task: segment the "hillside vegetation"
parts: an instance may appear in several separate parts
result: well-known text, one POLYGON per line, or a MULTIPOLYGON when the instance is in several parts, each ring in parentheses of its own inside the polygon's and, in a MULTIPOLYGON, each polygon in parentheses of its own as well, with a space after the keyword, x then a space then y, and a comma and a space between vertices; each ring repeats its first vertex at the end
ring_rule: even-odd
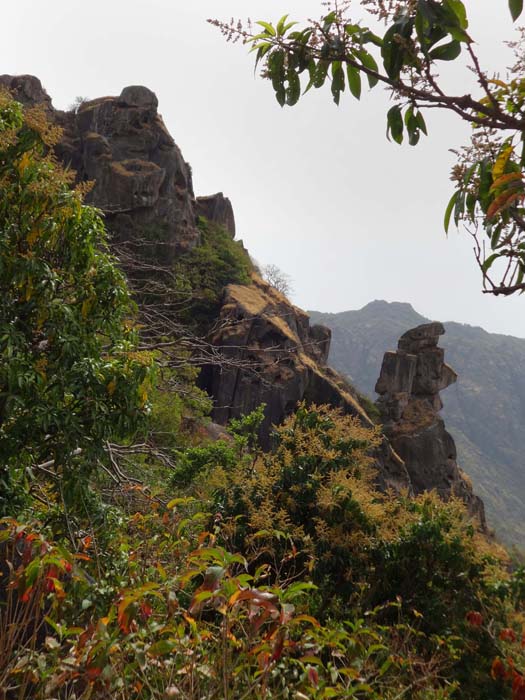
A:
MULTIPOLYGON (((173 323, 173 305, 158 302, 158 267, 134 269, 134 281, 146 282, 133 299, 117 259, 110 254, 101 213, 83 202, 86 186, 72 187, 71 177, 58 163, 51 150, 60 135, 40 106, 25 109, 7 93, 0 93, 0 485, 0 700, 302 700, 306 699, 523 700, 525 693, 523 625, 525 573, 471 521, 461 500, 377 490, 375 449, 384 442, 378 427, 338 409, 301 403, 272 434, 271 446, 264 452, 259 439, 265 406, 229 422, 228 430, 209 423, 210 400, 194 385, 207 344, 184 325, 187 303, 173 323)), ((197 305, 199 327, 205 298, 216 304, 222 285, 247 280, 247 257, 219 231, 208 228, 171 277, 197 305)))

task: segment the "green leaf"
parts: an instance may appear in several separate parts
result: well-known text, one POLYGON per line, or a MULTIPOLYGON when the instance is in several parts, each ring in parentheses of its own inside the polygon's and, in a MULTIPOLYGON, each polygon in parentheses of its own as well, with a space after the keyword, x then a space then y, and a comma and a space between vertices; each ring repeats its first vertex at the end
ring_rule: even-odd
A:
POLYGON ((466 192, 463 190, 459 190, 458 195, 454 209, 454 219, 456 226, 458 226, 460 218, 463 214, 465 209, 466 197, 466 192))
POLYGON ((405 56, 406 52, 403 44, 399 42, 399 37, 408 40, 411 38, 414 27, 414 21, 406 14, 402 14, 387 31, 384 37, 381 52, 385 69, 389 77, 394 80, 398 78, 405 61, 405 56))
POLYGON ((383 46, 383 39, 369 30, 363 32, 361 39, 361 44, 371 43, 380 48, 383 46))
POLYGON ((289 15, 287 14, 283 16, 282 16, 280 20, 278 22, 276 26, 276 31, 278 36, 282 36, 284 34, 286 23, 286 21, 289 15))
POLYGON ((448 204, 445 212, 444 223, 444 228, 446 233, 448 233, 450 222, 451 216, 457 201, 459 194, 459 189, 452 196, 448 204))
POLYGON ((390 134, 396 143, 401 144, 403 140, 403 119, 400 107, 396 104, 387 112, 387 137, 390 141, 389 134, 390 134))
POLYGON ((483 272, 487 272, 490 268, 494 262, 501 255, 498 253, 494 253, 489 256, 483 263, 481 267, 483 272))
POLYGON ((444 6, 449 9, 450 9, 457 19, 461 29, 466 30, 468 27, 468 22, 466 10, 464 5, 461 0, 444 0, 444 6))
POLYGON ((472 43, 472 39, 467 32, 459 27, 453 27, 447 26, 447 29, 452 38, 456 41, 469 44, 472 43))
MULTIPOLYGON (((373 56, 369 53, 363 49, 356 52, 358 57, 361 61, 364 67, 375 72, 379 71, 377 63, 373 56)), ((374 76, 366 74, 370 88, 372 88, 378 83, 378 79, 374 76)))
POLYGON ((509 0, 509 7, 513 21, 515 21, 519 18, 522 13, 523 9, 523 0, 509 0))
POLYGON ((274 27, 269 23, 264 21, 257 21, 256 24, 263 27, 270 36, 276 36, 276 31, 274 27))
POLYGON ((352 36, 360 32, 361 28, 358 24, 348 24, 344 26, 345 33, 351 36, 352 36))
POLYGON ((426 124, 426 123, 422 114, 419 110, 416 115, 416 119, 418 124, 419 129, 426 135, 428 135, 426 124))
POLYGON ((289 69, 287 76, 288 82, 288 87, 286 91, 286 103, 290 106, 294 106, 298 101, 300 97, 301 92, 301 88, 300 79, 298 75, 295 70, 289 69))
POLYGON ((334 10, 324 17, 323 28, 323 30, 325 33, 329 31, 330 27, 336 22, 337 18, 336 12, 334 10))
POLYGON ((166 639, 162 639, 152 644, 148 651, 149 654, 155 657, 170 654, 176 646, 174 642, 166 639))
POLYGON ((359 70, 353 66, 348 63, 347 68, 348 84, 350 91, 355 98, 359 100, 361 95, 361 76, 359 70))
POLYGON ((329 61, 319 60, 316 67, 314 81, 313 80, 314 87, 319 88, 323 86, 325 82, 329 65, 329 61))
POLYGON ((461 51, 461 44, 455 40, 445 44, 437 47, 430 51, 429 55, 431 59, 436 60, 442 60, 449 61, 454 60, 460 55, 461 51))
POLYGON ((304 94, 306 94, 313 86, 314 88, 316 78, 317 66, 314 60, 311 60, 308 65, 309 77, 310 78, 306 88, 305 87, 304 94))
POLYGON ((420 139, 420 133, 419 129, 415 129, 417 130, 409 130, 409 145, 413 146, 417 145, 420 139))

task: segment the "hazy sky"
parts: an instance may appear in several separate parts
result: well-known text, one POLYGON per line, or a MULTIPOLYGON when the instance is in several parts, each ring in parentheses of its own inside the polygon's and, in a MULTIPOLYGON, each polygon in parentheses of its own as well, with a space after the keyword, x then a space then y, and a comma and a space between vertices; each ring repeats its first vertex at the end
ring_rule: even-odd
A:
MULTIPOLYGON (((426 117, 431 134, 415 148, 388 143, 384 136, 388 95, 382 88, 363 95, 360 104, 347 96, 336 109, 328 90, 310 92, 294 109, 281 109, 275 102, 270 84, 254 76, 253 63, 245 47, 226 44, 217 30, 206 23, 206 17, 272 19, 286 12, 297 18, 320 15, 319 0, 89 0, 3 0, 0 73, 38 75, 58 108, 67 107, 77 95, 92 97, 119 94, 124 85, 143 84, 156 91, 165 122, 193 169, 196 195, 223 191, 233 202, 239 235, 260 264, 275 263, 294 278, 294 301, 301 307, 333 312, 358 308, 374 299, 408 301, 425 316, 480 325, 491 331, 525 336, 525 298, 494 298, 483 294, 468 235, 443 235, 443 212, 452 190, 448 177, 453 157, 448 150, 467 141, 469 129, 453 116, 434 112, 426 117)), ((513 36, 506 0, 468 0, 472 31, 486 66, 503 69, 512 60, 502 41, 513 36)), ((458 91, 474 90, 469 75, 455 66, 448 80, 458 91)))

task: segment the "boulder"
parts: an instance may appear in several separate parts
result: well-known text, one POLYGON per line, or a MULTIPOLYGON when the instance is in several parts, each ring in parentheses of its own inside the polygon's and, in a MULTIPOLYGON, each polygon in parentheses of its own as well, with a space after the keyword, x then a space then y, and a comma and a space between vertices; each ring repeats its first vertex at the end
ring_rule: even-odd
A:
POLYGON ((119 97, 119 103, 125 107, 135 107, 145 109, 150 109, 154 113, 156 113, 158 106, 158 100, 156 94, 144 86, 128 86, 123 89, 119 97))

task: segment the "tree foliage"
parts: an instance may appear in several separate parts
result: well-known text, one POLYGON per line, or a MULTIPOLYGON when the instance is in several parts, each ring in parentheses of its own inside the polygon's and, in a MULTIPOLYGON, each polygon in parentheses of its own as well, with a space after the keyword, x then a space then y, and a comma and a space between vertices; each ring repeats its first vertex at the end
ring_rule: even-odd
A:
POLYGON ((135 486, 131 510, 114 509, 114 516, 78 540, 75 553, 50 538, 40 523, 0 520, 0 686, 18 698, 76 697, 80 700, 112 697, 133 700, 269 697, 282 700, 312 698, 448 700, 520 700, 525 689, 521 627, 525 588, 523 571, 506 572, 501 552, 477 533, 460 502, 444 503, 431 493, 415 499, 378 493, 373 484, 373 465, 368 453, 378 433, 329 408, 302 406, 277 432, 274 450, 263 455, 255 439, 263 410, 233 422, 230 438, 187 450, 186 475, 193 481, 181 491, 164 479, 154 498, 135 486))
MULTIPOLYGON (((350 0, 334 0, 327 3, 325 13, 319 21, 310 21, 301 27, 285 15, 275 24, 259 20, 256 30, 236 23, 226 24, 213 20, 229 40, 241 39, 250 44, 264 77, 271 81, 278 104, 294 106, 309 89, 329 84, 334 102, 338 105, 345 90, 359 101, 366 83, 372 89, 379 85, 389 89, 394 103, 386 112, 387 137, 400 145, 406 139, 414 147, 427 132, 424 111, 434 108, 450 111, 473 127, 472 143, 458 153, 458 161, 452 173, 456 189, 444 216, 447 231, 452 218, 456 225, 464 224, 474 238, 476 258, 482 273, 485 292, 506 295, 525 291, 525 147, 525 50, 523 36, 512 44, 516 54, 516 63, 503 77, 482 68, 476 50, 475 38, 470 35, 466 8, 461 0, 364 0, 360 3, 373 18, 374 30, 353 18, 354 3, 350 0), (456 94, 448 89, 439 72, 442 62, 456 62, 464 54, 467 62, 463 69, 472 71, 477 82, 478 95, 456 94), (378 20, 387 26, 382 34, 377 33, 378 20)), ((513 20, 517 20, 523 12, 523 0, 509 0, 508 6, 513 20)))
POLYGON ((60 133, 47 122, 43 108, 24 109, 4 93, 0 97, 0 496, 0 510, 14 506, 9 500, 15 486, 19 495, 38 473, 59 487, 65 476, 74 492, 102 457, 106 440, 130 437, 147 413, 152 357, 137 350, 137 335, 133 328, 134 309, 124 279, 106 246, 104 225, 98 211, 82 204, 82 189, 71 190, 71 177, 57 163, 50 152, 60 133))

